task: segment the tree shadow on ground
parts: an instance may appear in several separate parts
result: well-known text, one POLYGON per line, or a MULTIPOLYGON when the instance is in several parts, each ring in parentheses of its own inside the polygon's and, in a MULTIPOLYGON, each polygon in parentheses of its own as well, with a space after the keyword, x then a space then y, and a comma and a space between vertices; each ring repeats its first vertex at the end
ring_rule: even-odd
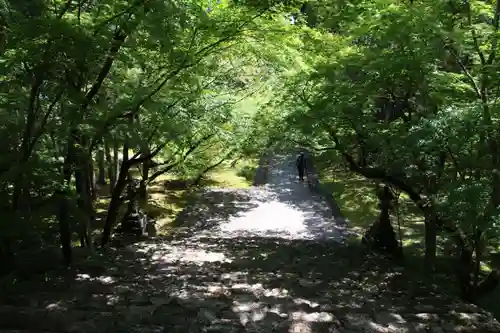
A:
MULTIPOLYGON (((258 332, 318 333, 335 332, 471 332, 491 333, 500 331, 500 325, 477 307, 464 304, 442 293, 437 285, 420 283, 413 273, 356 245, 343 245, 330 241, 286 239, 275 237, 221 237, 216 228, 220 222, 249 210, 268 198, 264 196, 256 199, 256 190, 212 190, 198 193, 198 200, 180 213, 171 234, 93 255, 77 251, 77 263, 71 273, 57 270, 33 272, 22 280, 13 276, 3 284, 0 312, 0 328, 7 329, 59 332, 258 332)), ((291 197, 288 190, 275 195, 303 209, 314 209, 310 202, 291 197)), ((59 262, 58 258, 46 256, 40 261, 59 262)))
POLYGON ((55 276, 32 280, 28 289, 20 284, 3 298, 6 304, 0 307, 0 327, 7 329, 32 329, 59 332, 136 332, 262 332, 414 332, 444 332, 498 332, 500 326, 478 308, 460 302, 439 292, 436 286, 422 284, 401 268, 356 246, 342 246, 337 243, 273 238, 235 238, 231 239, 174 237, 160 238, 110 252, 94 261, 86 260, 70 278, 62 279, 55 276))
POLYGON ((236 216, 257 206, 258 204, 246 190, 205 189, 199 189, 197 192, 192 194, 192 197, 196 197, 196 201, 194 201, 182 211, 177 216, 170 226, 174 228, 189 228, 189 232, 209 229, 217 225, 222 221, 228 220, 231 216, 236 216))

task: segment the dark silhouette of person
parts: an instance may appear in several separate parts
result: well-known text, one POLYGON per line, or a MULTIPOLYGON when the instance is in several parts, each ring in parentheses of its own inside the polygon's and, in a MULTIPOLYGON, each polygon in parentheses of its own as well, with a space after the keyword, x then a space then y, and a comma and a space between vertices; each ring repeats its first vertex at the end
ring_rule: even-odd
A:
POLYGON ((296 164, 298 171, 300 181, 304 181, 304 175, 306 160, 305 155, 302 151, 297 158, 296 163, 296 164))

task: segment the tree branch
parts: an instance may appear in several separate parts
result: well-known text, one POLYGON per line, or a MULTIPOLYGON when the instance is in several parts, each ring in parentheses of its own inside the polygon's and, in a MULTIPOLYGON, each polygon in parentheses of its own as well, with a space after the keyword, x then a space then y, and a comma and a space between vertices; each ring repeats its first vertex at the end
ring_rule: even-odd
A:
POLYGON ((456 53, 449 46, 445 44, 445 48, 452 54, 464 73, 470 82, 470 83, 476 94, 479 99, 483 100, 483 95, 482 97, 481 91, 477 83, 465 66, 456 53))
POLYGON ((92 86, 88 92, 85 96, 83 101, 80 107, 80 113, 86 110, 92 100, 100 89, 114 62, 115 58, 124 42, 127 36, 121 29, 118 29, 113 38, 111 47, 109 52, 101 68, 97 77, 92 86))
POLYGON ((499 35, 498 35, 500 24, 500 1, 497 0, 496 4, 496 8, 494 13, 493 24, 493 37, 491 42, 491 46, 490 53, 488 57, 487 64, 489 65, 493 64, 494 61, 496 57, 498 42, 499 35))
POLYGON ((57 18, 60 19, 65 15, 70 8, 72 3, 72 0, 68 0, 57 15, 57 18))
POLYGON ((168 166, 157 171, 151 175, 148 179, 147 184, 149 184, 154 181, 157 177, 169 171, 187 159, 187 157, 191 154, 204 142, 208 140, 216 134, 208 134, 191 145, 187 151, 182 155, 180 159, 175 162, 169 163, 171 162, 167 162, 163 164, 168 164, 168 166))
POLYGON ((221 159, 215 163, 211 165, 210 165, 201 171, 191 184, 194 186, 198 185, 201 181, 204 175, 210 171, 214 169, 220 165, 229 158, 229 156, 233 153, 232 151, 227 154, 221 159))
MULTIPOLYGON (((136 1, 126 9, 112 16, 97 24, 94 31, 93 36, 96 36, 100 30, 101 29, 109 23, 118 18, 127 14, 131 14, 134 9, 142 5, 147 1, 144 0, 140 0, 136 1)), ((71 2, 72 0, 68 1, 71 2)))
POLYGON ((179 165, 181 161, 177 161, 153 173, 148 179, 146 183, 148 185, 152 183, 156 178, 168 172, 178 165, 179 165))
POLYGON ((473 38, 474 48, 480 59, 481 64, 483 67, 486 63, 485 57, 482 51, 481 52, 475 29, 472 26, 472 19, 471 6, 470 1, 466 1, 467 11, 467 18, 468 24, 471 30, 472 36, 473 38))
POLYGON ((41 122, 36 132, 33 136, 29 146, 29 151, 30 155, 37 142, 44 132, 48 119, 52 113, 55 107, 55 106, 61 98, 63 94, 64 90, 62 88, 58 93, 55 98, 50 105, 41 122))

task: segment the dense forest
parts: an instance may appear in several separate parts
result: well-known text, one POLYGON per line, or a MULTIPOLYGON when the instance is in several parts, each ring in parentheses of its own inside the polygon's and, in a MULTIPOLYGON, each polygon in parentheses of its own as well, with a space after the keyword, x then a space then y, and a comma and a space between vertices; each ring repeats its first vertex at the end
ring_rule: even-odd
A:
POLYGON ((0 134, 2 142, 0 162, 1 188, 0 258, 3 272, 7 274, 18 253, 60 246, 64 265, 72 266, 75 246, 97 252, 109 245, 126 201, 128 186, 141 203, 148 202, 148 187, 166 173, 198 184, 207 172, 243 158, 257 158, 267 148, 303 146, 330 163, 341 163, 353 173, 403 192, 425 218, 425 265, 420 269, 431 278, 443 243, 450 245, 456 262, 454 272, 464 300, 475 302, 498 287, 500 273, 491 260, 498 248, 500 227, 500 1, 490 0, 319 0, 315 1, 145 0, 42 0, 30 1, 0 0, 0 134), (99 188, 109 187, 110 199, 101 226, 94 229, 99 188))

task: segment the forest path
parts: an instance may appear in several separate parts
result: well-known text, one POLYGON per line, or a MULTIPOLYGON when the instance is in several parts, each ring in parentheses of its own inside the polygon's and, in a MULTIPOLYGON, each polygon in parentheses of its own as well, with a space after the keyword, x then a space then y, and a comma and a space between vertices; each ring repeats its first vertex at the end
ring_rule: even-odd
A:
MULTIPOLYGON (((243 190, 214 188, 208 190, 203 196, 208 197, 212 196, 221 197, 235 195, 238 199, 232 200, 212 200, 223 210, 228 214, 217 214, 212 211, 197 219, 199 225, 196 233, 189 237, 237 238, 246 237, 270 237, 293 240, 309 240, 342 242, 347 232, 344 222, 338 223, 327 202, 319 195, 312 192, 308 187, 306 182, 299 181, 296 170, 294 156, 278 155, 270 158, 266 177, 267 181, 265 185, 243 190)), ((190 207, 180 217, 183 221, 194 212, 201 211, 195 207, 190 207)), ((188 224, 187 230, 192 231, 192 224, 188 224)), ((192 216, 187 220, 194 220, 192 216)))
POLYGON ((321 198, 311 193, 306 184, 298 182, 292 157, 276 156, 269 163, 268 185, 246 189, 208 189, 178 217, 180 226, 169 237, 159 237, 118 249, 110 249, 97 265, 87 260, 70 282, 47 278, 4 299, 5 305, 0 307, 0 329, 19 329, 52 332, 222 332, 304 333, 363 332, 385 333, 450 332, 500 332, 500 326, 490 316, 474 306, 465 304, 414 281, 407 272, 355 245, 342 244, 346 231, 321 198))

